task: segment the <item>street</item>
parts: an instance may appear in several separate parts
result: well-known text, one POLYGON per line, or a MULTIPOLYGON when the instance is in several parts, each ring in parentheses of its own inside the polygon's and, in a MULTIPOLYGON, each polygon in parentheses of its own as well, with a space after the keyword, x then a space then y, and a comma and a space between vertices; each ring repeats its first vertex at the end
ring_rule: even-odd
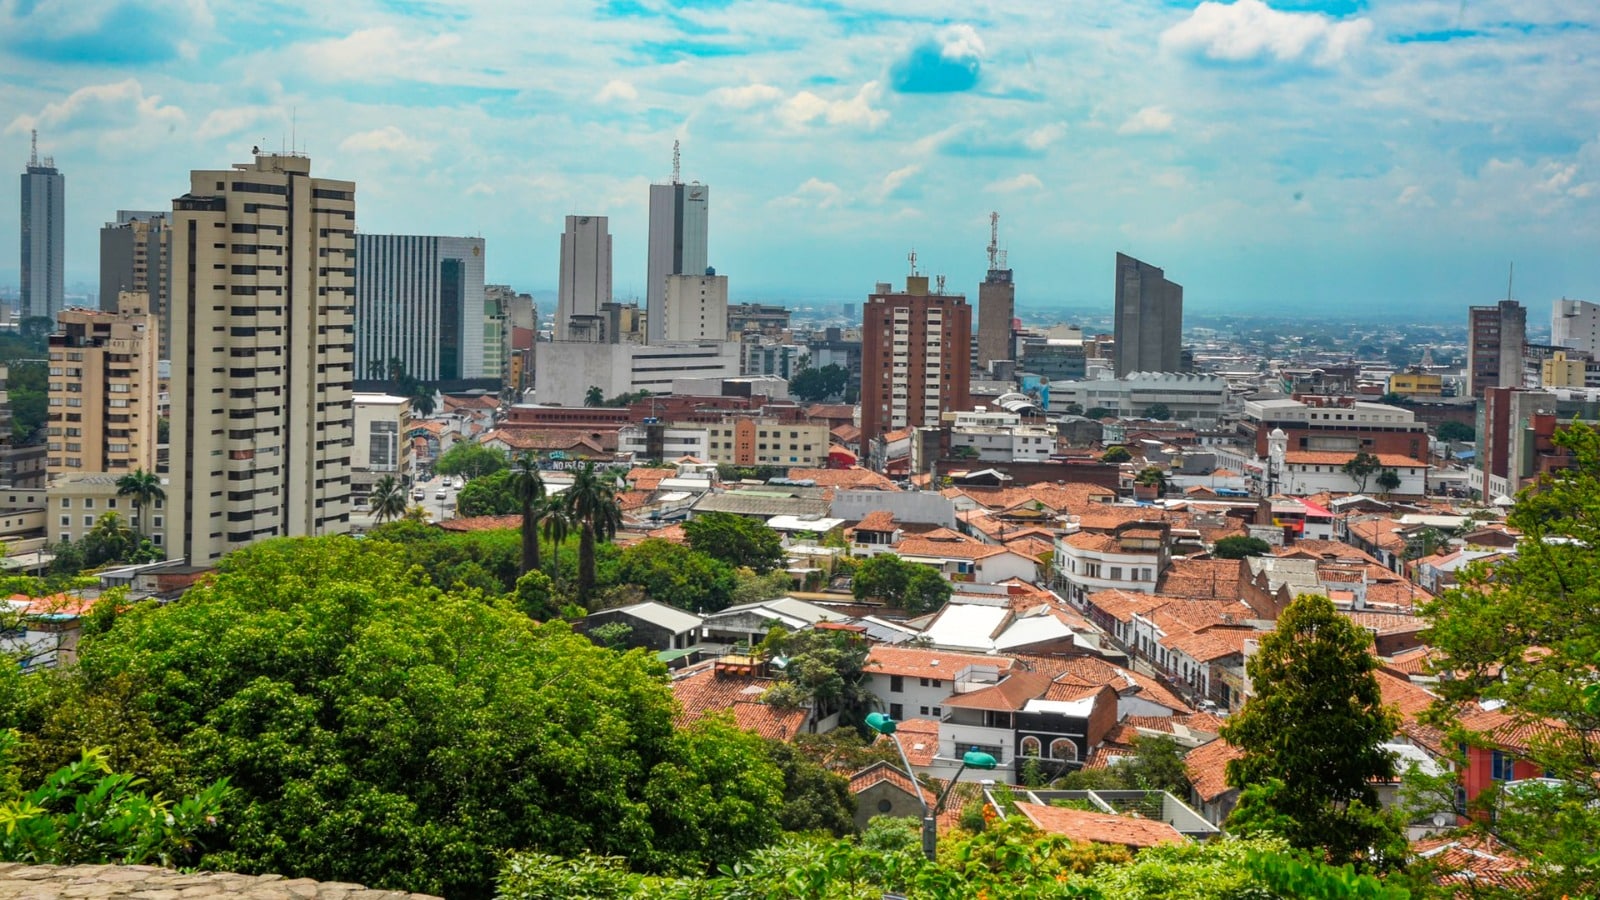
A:
MULTIPOLYGON (((456 480, 437 476, 431 479, 414 483, 407 493, 407 509, 417 506, 423 507, 429 515, 428 521, 437 522, 456 517, 457 489, 445 485, 456 480), (442 491, 445 497, 438 497, 442 491), (421 500, 416 497, 421 492, 421 500)), ((377 524, 373 517, 365 494, 352 495, 351 526, 352 533, 365 533, 377 524)))

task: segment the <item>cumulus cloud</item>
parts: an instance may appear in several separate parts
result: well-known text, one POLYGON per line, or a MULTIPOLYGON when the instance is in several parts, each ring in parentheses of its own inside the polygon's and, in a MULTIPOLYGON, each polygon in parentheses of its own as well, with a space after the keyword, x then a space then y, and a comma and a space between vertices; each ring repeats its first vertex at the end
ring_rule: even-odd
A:
POLYGON ((825 209, 840 205, 844 199, 844 191, 836 184, 813 177, 808 179, 789 195, 776 201, 777 205, 825 209))
POLYGON ((1027 134, 1023 140, 1023 146, 1028 150, 1036 152, 1044 150, 1065 135, 1067 128, 1065 124, 1059 123, 1052 123, 1035 129, 1027 134))
POLYGON ((1032 190, 1042 190, 1044 186, 1041 180, 1032 173, 1022 173, 1011 178, 999 180, 991 183, 985 187, 985 191, 996 193, 1011 193, 1032 190))
POLYGON ((1435 207, 1436 203, 1426 190, 1419 185, 1408 185, 1400 193, 1396 199, 1397 205, 1416 207, 1435 207))
POLYGON ((30 59, 69 65, 143 64, 165 61, 178 56, 191 56, 195 47, 187 38, 208 33, 216 23, 205 0, 34 0, 30 2, 0 2, 0 47, 30 59))
POLYGON ((319 75, 361 81, 378 81, 397 79, 429 81, 435 79, 437 57, 461 42, 457 35, 410 36, 391 25, 356 31, 346 36, 319 41, 306 45, 301 51, 306 61, 319 75))
POLYGON ((1157 134, 1172 131, 1175 118, 1161 106, 1149 106, 1141 109, 1126 120, 1118 129, 1119 134, 1128 135, 1157 134))
POLYGON ((1339 62, 1368 37, 1373 29, 1373 22, 1367 18, 1335 19, 1320 13, 1278 11, 1259 0, 1238 0, 1230 4, 1208 0, 1196 7, 1188 18, 1165 31, 1161 37, 1161 46, 1176 52, 1218 62, 1235 63, 1270 61, 1280 63, 1303 62, 1324 67, 1339 62))
POLYGON ((846 99, 830 100, 810 91, 802 91, 787 100, 779 109, 780 117, 792 127, 799 127, 820 120, 830 125, 854 125, 874 129, 888 119, 888 111, 873 107, 873 103, 882 94, 879 82, 870 80, 853 96, 846 99))
POLYGON ((910 164, 889 173, 882 179, 878 187, 877 195, 880 201, 889 198, 913 176, 921 170, 921 164, 910 164))
POLYGON ((132 78, 112 84, 94 85, 78 89, 63 100, 48 104, 38 115, 19 115, 7 126, 6 133, 25 132, 34 128, 56 132, 84 129, 109 130, 138 125, 162 124, 173 128, 186 120, 183 110, 175 106, 162 104, 159 94, 146 95, 140 82, 132 78))
POLYGON ((904 93, 942 93, 967 91, 977 85, 985 52, 984 44, 975 29, 968 25, 952 25, 913 44, 891 69, 891 78, 894 89, 904 93))
POLYGON ((429 158, 434 150, 433 145, 411 137, 398 127, 391 125, 381 128, 351 135, 339 144, 340 152, 407 156, 424 160, 429 158))
POLYGON ((738 87, 717 89, 711 93, 712 101, 723 107, 734 109, 746 109, 775 102, 783 97, 783 92, 777 87, 760 83, 754 83, 738 87))
POLYGON ((239 107, 219 109, 210 112, 195 131, 195 138, 204 139, 234 135, 263 119, 282 120, 284 117, 281 109, 259 106, 239 107))
POLYGON ((611 79, 597 93, 595 97, 596 101, 603 103, 615 101, 630 102, 638 99, 638 92, 634 85, 624 79, 611 79))

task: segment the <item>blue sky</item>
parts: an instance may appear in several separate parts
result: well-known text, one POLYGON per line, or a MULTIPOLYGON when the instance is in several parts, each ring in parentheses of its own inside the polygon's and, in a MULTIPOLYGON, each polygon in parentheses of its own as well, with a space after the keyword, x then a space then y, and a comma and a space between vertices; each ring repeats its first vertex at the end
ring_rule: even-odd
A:
MULTIPOLYGON (((211 3, 206 0, 0 0, 0 158, 20 173, 31 127, 68 177, 68 279, 91 284, 97 275, 98 227, 120 208, 164 208, 187 187, 187 171, 245 160, 252 144, 279 148, 293 131, 318 173, 358 181, 358 227, 370 232, 480 234, 488 239, 488 277, 539 292, 554 287, 562 216, 575 212, 611 216, 618 296, 643 296, 647 183, 669 176, 672 140, 683 141, 684 177, 712 184, 711 258, 739 300, 858 301, 880 280, 900 280, 914 247, 924 270, 972 294, 985 266, 989 211, 996 210, 1024 305, 1110 306, 1114 252, 1126 250, 1166 269, 1196 309, 1330 314, 1345 311, 1442 315, 1503 296, 1507 262, 1517 262, 1517 294, 1542 317, 1554 297, 1600 298, 1600 4, 1552 0, 1027 0, 818 0, 602 0, 211 3)), ((0 181, 0 286, 16 284, 17 178, 0 181)))

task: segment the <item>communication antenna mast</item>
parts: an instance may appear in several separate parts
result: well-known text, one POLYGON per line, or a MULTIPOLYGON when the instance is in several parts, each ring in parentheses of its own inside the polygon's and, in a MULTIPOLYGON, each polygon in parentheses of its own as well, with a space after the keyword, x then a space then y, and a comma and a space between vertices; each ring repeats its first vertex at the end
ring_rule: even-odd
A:
POLYGON ((936 286, 935 295, 943 295, 945 286, 945 275, 939 275, 936 279, 936 286))
POLYGON ((1507 301, 1511 300, 1513 296, 1514 270, 1514 261, 1509 264, 1508 279, 1507 301))
POLYGON ((987 249, 990 270, 995 270, 1002 267, 997 264, 999 255, 998 240, 998 220, 999 216, 997 211, 992 211, 990 215, 991 227, 991 239, 987 249))
POLYGON ((673 148, 672 169, 672 184, 676 185, 681 183, 680 176, 681 171, 680 166, 681 159, 680 154, 680 141, 675 140, 673 148))
POLYGON ((37 129, 31 129, 31 152, 29 166, 38 166, 37 139, 37 129))
POLYGON ((908 253, 908 258, 911 270, 911 275, 915 276, 917 273, 917 254, 914 248, 908 253))

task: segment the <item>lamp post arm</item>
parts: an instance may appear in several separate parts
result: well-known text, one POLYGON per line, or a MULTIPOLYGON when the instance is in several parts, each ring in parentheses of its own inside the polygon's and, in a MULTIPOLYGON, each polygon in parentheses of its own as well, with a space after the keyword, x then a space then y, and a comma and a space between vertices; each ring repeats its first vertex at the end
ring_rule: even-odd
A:
POLYGON ((925 817, 937 814, 930 811, 927 803, 923 796, 922 789, 910 764, 909 760, 897 735, 892 733, 888 735, 896 747, 904 765, 905 771, 910 781, 916 797, 921 805, 925 817))
POLYGON ((937 798, 936 805, 931 814, 935 818, 942 813, 946 802, 950 794, 967 766, 964 760, 955 774, 946 785, 937 798))

